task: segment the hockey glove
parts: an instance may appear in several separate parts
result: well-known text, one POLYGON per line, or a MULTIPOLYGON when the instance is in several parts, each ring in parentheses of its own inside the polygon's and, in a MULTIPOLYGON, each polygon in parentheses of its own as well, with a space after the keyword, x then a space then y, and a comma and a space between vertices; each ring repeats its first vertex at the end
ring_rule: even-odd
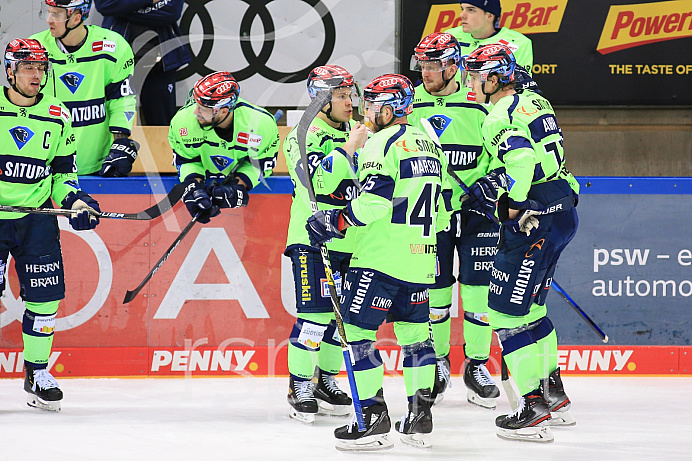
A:
POLYGON ((99 175, 106 177, 126 177, 130 172, 133 164, 137 157, 140 146, 138 142, 128 138, 117 138, 112 144, 109 152, 103 163, 99 175))
POLYGON ((337 238, 341 239, 345 237, 345 227, 344 219, 345 209, 320 210, 315 214, 308 218, 306 226, 311 246, 318 246, 329 241, 333 238, 337 238))
POLYGON ((500 173, 492 172, 480 178, 470 187, 467 195, 462 200, 471 210, 483 215, 488 214, 493 215, 495 211, 498 189, 501 187, 507 190, 507 177, 505 173, 500 173))
POLYGON ((74 213, 69 217, 69 221, 72 228, 77 231, 94 229, 100 222, 99 217, 94 214, 101 212, 98 202, 85 192, 81 191, 70 192, 62 202, 62 209, 72 210, 74 213))
POLYGON ((503 194, 498 201, 498 212, 503 228, 516 235, 522 233, 529 237, 534 230, 539 228, 539 221, 536 215, 539 215, 546 211, 546 207, 534 200, 528 199, 518 215, 514 219, 509 219, 509 200, 507 194, 503 194))
POLYGON ((245 186, 239 184, 237 179, 233 178, 229 184, 222 184, 226 177, 224 176, 208 175, 206 181, 206 190, 212 198, 214 205, 220 208, 225 208, 246 207, 249 201, 249 195, 245 186))
POLYGON ((197 221, 203 224, 210 222, 211 218, 220 214, 220 208, 214 205, 211 198, 202 184, 195 179, 191 179, 185 182, 185 190, 182 198, 191 216, 198 216, 197 221))

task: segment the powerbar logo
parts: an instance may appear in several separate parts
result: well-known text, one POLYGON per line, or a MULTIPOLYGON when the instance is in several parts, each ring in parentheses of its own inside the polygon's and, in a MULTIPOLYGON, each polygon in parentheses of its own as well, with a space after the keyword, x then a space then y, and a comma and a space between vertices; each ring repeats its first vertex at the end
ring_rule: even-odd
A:
POLYGON ((614 5, 610 7, 597 48, 597 51, 603 55, 622 50, 646 44, 688 37, 692 36, 692 2, 688 0, 671 1, 630 5, 614 5))
MULTIPOLYGON (((513 0, 502 0, 502 10, 501 25, 525 34, 546 33, 558 32, 562 21, 568 0, 535 0, 529 1, 513 0)), ((460 12, 461 12, 459 3, 440 5, 432 5, 421 38, 433 32, 442 32, 454 27, 461 26, 460 12)))

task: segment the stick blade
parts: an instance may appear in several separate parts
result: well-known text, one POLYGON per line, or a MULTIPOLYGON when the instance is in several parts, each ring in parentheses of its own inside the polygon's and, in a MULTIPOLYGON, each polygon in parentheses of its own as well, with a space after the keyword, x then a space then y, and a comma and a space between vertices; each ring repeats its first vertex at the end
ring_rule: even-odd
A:
POLYGON ((135 298, 139 291, 140 290, 136 290, 132 291, 127 291, 126 295, 124 299, 123 304, 126 304, 130 302, 135 298))

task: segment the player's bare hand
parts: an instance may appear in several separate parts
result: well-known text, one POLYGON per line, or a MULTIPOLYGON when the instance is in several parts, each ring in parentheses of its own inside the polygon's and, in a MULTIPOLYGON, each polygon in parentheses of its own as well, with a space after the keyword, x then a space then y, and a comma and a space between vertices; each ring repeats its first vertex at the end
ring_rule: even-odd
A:
POLYGON ((354 149, 358 149, 364 146, 368 138, 368 131, 365 125, 361 122, 357 122, 352 128, 350 132, 349 138, 349 142, 353 142, 354 149))

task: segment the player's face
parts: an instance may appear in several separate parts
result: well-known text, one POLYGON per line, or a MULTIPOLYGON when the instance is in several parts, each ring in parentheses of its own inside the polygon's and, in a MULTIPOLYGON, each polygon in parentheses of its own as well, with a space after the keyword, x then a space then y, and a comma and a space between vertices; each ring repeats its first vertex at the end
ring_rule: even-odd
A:
POLYGON ((212 125, 218 115, 214 116, 214 109, 203 106, 196 102, 194 113, 201 127, 207 127, 212 125))
POLYGON ((492 23, 494 16, 477 7, 468 3, 461 3, 461 16, 460 14, 462 28, 465 33, 469 33, 475 37, 487 27, 489 23, 492 23))
POLYGON ((37 96, 41 89, 41 84, 45 75, 47 67, 47 63, 29 62, 19 62, 14 73, 16 87, 20 90, 22 94, 31 97, 37 96))
POLYGON ((353 112, 352 90, 349 86, 348 88, 339 88, 332 91, 331 108, 331 112, 330 116, 334 119, 340 122, 349 122, 353 112))
POLYGON ((483 95, 483 82, 479 72, 467 72, 465 80, 465 86, 471 90, 475 94, 478 99, 478 95, 483 95))
POLYGON ((440 61, 433 61, 431 62, 422 62, 419 64, 421 73, 421 79, 424 85, 425 90, 429 93, 439 92, 446 86, 445 81, 446 79, 450 79, 456 71, 457 67, 454 65, 446 67, 443 67, 440 61))
POLYGON ((51 36, 56 37, 62 37, 67 29, 68 16, 67 15, 67 9, 58 7, 48 6, 46 12, 42 13, 50 29, 51 36))

